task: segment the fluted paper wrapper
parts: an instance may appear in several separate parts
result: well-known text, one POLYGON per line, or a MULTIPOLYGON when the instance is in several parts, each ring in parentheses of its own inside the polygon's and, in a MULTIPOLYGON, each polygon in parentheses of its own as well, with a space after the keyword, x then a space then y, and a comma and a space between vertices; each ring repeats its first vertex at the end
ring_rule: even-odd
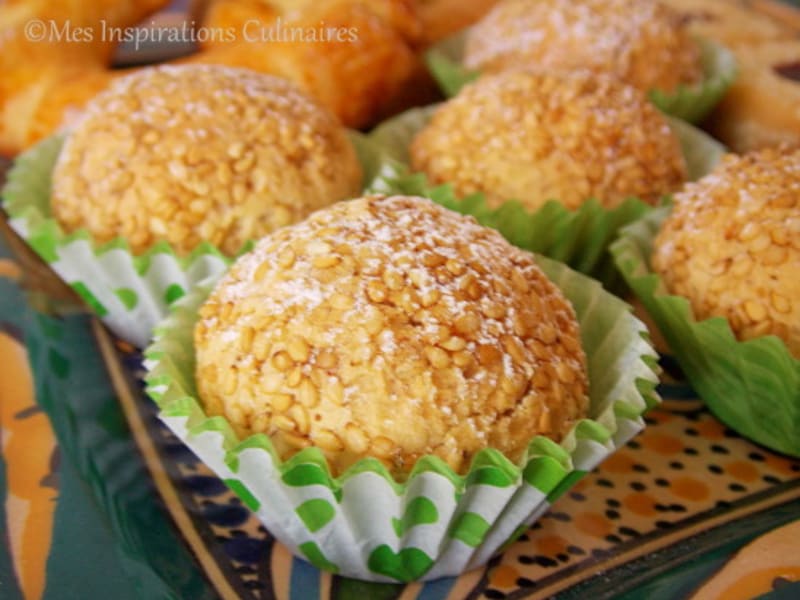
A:
POLYGON ((66 235, 52 216, 51 205, 51 173, 63 143, 63 137, 53 137, 44 141, 19 157, 8 175, 8 180, 3 192, 3 206, 10 218, 9 224, 66 283, 71 286, 86 303, 118 337, 140 348, 150 342, 153 328, 168 312, 169 306, 199 282, 226 270, 231 261, 210 244, 202 244, 188 256, 179 257, 168 243, 158 243, 142 255, 134 256, 127 242, 121 238, 99 245, 85 229, 66 235))
MULTIPOLYGON (((611 291, 619 288, 619 277, 608 250, 622 228, 646 215, 653 207, 638 199, 631 198, 612 208, 607 208, 595 199, 589 199, 576 210, 569 210, 555 198, 532 211, 512 199, 495 208, 488 207, 483 194, 473 194, 466 198, 459 198, 450 185, 431 186, 424 174, 410 172, 409 148, 414 137, 426 125, 437 109, 438 104, 410 110, 385 122, 369 134, 354 139, 362 164, 368 165, 369 190, 381 193, 415 195, 426 197, 454 211, 473 216, 482 224, 496 229, 513 244, 565 263, 571 267, 600 281, 611 291)), ((680 143, 690 179, 695 180, 710 172, 726 150, 723 146, 698 129, 678 119, 667 119, 680 143)))
MULTIPOLYGON (((722 45, 706 39, 698 39, 704 76, 702 80, 693 84, 681 84, 675 90, 668 92, 656 89, 650 90, 647 95, 655 105, 666 114, 693 123, 701 122, 722 99, 736 78, 738 69, 734 54, 722 45)), ((462 61, 467 32, 465 30, 432 47, 425 55, 425 60, 429 70, 445 96, 454 97, 463 86, 479 78, 481 73, 464 66, 462 61)))
POLYGON ((479 566, 524 532, 562 493, 644 427, 641 415, 657 402, 655 365, 656 355, 646 340, 646 327, 633 316, 626 304, 605 292, 599 284, 558 263, 540 257, 539 264, 575 306, 589 363, 591 404, 588 418, 579 422, 560 444, 543 437, 532 439, 524 458, 514 464, 495 449, 484 449, 476 455, 467 474, 459 475, 433 455, 420 458, 405 481, 397 481, 378 460, 366 458, 334 478, 319 448, 306 448, 284 462, 278 457, 267 435, 259 434, 240 440, 224 417, 208 417, 196 393, 193 331, 199 308, 214 285, 210 280, 177 302, 172 313, 157 330, 155 342, 146 350, 147 391, 160 407, 160 416, 178 437, 212 468, 263 522, 270 532, 296 554, 322 569, 350 577, 385 582, 427 580, 454 575, 479 566))
MULTIPOLYGON (((142 255, 134 255, 122 237, 100 245, 85 229, 66 235, 51 214, 51 174, 64 140, 58 136, 46 140, 19 157, 9 172, 7 184, 3 190, 3 206, 10 217, 10 225, 66 283, 74 289, 116 336, 142 349, 151 339, 153 327, 167 314, 170 305, 200 281, 223 272, 232 261, 211 244, 201 243, 189 256, 179 256, 167 242, 159 242, 142 255)), ((407 176, 396 155, 407 156, 407 146, 414 134, 429 118, 432 107, 404 114, 390 121, 368 137, 352 131, 351 138, 358 151, 366 181, 372 191, 411 193, 428 196, 457 211, 473 214, 483 223, 497 228, 514 243, 563 261, 608 283, 615 280, 615 271, 606 254, 606 248, 620 227, 642 216, 650 207, 633 198, 612 211, 604 209, 592 201, 573 213, 553 201, 536 213, 533 222, 521 206, 511 203, 492 212, 479 197, 460 203, 445 188, 429 189, 426 182, 407 176)), ((698 160, 687 159, 691 169, 703 174, 716 155, 713 146, 688 125, 683 126, 682 143, 698 160)))
POLYGON ((650 267, 653 241, 671 207, 664 207, 624 229, 611 249, 621 273, 660 330, 689 382, 714 414, 733 430, 767 447, 800 458, 800 360, 793 357, 782 340, 773 335, 741 342, 736 339, 727 319, 720 317, 697 321, 687 298, 669 294, 662 280, 650 267))

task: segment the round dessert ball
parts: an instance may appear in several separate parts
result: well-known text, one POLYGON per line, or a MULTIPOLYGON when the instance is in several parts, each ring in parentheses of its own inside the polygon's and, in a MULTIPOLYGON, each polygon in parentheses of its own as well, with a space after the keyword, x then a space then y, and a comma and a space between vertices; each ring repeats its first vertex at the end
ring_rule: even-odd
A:
POLYGON ((573 210, 591 197, 598 198, 606 207, 613 207, 632 195, 654 204, 661 196, 677 189, 686 180, 686 168, 679 143, 664 117, 641 92, 611 77, 600 76, 587 71, 551 73, 519 70, 484 77, 466 87, 437 111, 430 122, 415 138, 410 149, 413 167, 426 173, 434 183, 451 183, 460 197, 482 191, 492 207, 514 198, 533 210, 553 198, 573 210))
POLYGON ((128 241, 133 253, 141 253, 160 240, 168 240, 179 254, 187 254, 205 240, 231 256, 249 239, 258 238, 275 229, 297 221, 320 207, 358 194, 362 175, 354 150, 337 119, 285 80, 244 70, 215 66, 191 65, 146 69, 118 80, 89 104, 85 115, 68 136, 53 172, 52 205, 54 216, 67 232, 85 228, 101 243, 120 237, 128 241))
POLYGON ((652 263, 671 293, 687 297, 691 303, 696 319, 725 316, 739 339, 745 340, 770 334, 780 337, 794 356, 800 359, 800 151, 790 152, 786 149, 768 149, 743 156, 728 155, 713 172, 675 196, 673 210, 655 240, 652 263))
POLYGON ((671 92, 680 84, 691 84, 700 81, 703 75, 700 49, 685 29, 679 14, 653 0, 506 0, 501 2, 469 32, 466 44, 464 62, 467 67, 486 73, 502 71, 510 67, 526 67, 535 66, 546 69, 589 69, 613 74, 627 83, 645 91, 656 89, 671 92))
POLYGON ((573 307, 527 253, 510 245, 496 232, 422 198, 372 196, 337 204, 313 214, 308 220, 273 233, 237 261, 203 305, 195 332, 198 392, 208 414, 225 416, 241 436, 264 431, 284 458, 311 444, 322 449, 337 474, 367 455, 380 459, 395 473, 406 473, 422 455, 437 455, 457 471, 465 471, 477 450, 494 446, 516 461, 537 433, 559 440, 587 410, 587 370, 573 307))

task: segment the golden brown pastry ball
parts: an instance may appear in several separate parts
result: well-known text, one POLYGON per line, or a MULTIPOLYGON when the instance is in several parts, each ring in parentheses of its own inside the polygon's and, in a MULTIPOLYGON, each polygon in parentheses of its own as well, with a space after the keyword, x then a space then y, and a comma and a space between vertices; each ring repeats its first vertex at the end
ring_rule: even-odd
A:
POLYGON ((736 152, 746 152, 783 143, 800 145, 800 41, 788 41, 784 40, 734 47, 739 67, 739 73, 731 88, 715 111, 709 125, 714 134, 736 152))
POLYGON ((728 155, 713 172, 676 195, 674 207, 655 241, 652 263, 671 293, 688 297, 697 320, 718 316, 726 317, 737 337, 743 340, 773 334, 783 339, 794 356, 800 359, 800 152, 783 149, 767 149, 760 152, 742 156, 728 155))
POLYGON ((686 178, 686 169, 679 143, 662 114, 647 100, 643 93, 614 79, 586 71, 551 73, 524 71, 509 71, 496 75, 482 77, 440 108, 411 144, 412 167, 425 172, 434 183, 452 183, 460 197, 479 191, 484 193, 492 207, 510 199, 518 199, 530 209, 535 209, 554 198, 573 210, 590 197, 598 197, 606 206, 613 207, 632 195, 654 203, 660 196, 678 188, 686 178))
POLYGON ((470 31, 466 45, 465 65, 483 72, 496 72, 512 67, 527 67, 575 69, 584 68, 611 73, 642 90, 659 89, 672 92, 680 83, 689 84, 702 79, 701 53, 698 46, 685 30, 678 14, 653 0, 504 0, 470 31))
POLYGON ((214 66, 171 66, 143 70, 121 79, 91 102, 85 116, 68 136, 53 173, 52 207, 55 217, 68 232, 84 227, 101 243, 120 236, 128 241, 134 253, 140 253, 160 240, 167 240, 180 254, 187 254, 202 241, 210 242, 229 255, 236 254, 244 242, 301 219, 315 209, 357 194, 362 174, 355 152, 338 120, 285 80, 248 71, 214 66))
POLYGON ((587 410, 587 373, 574 310, 557 287, 544 276, 531 255, 510 245, 496 232, 422 198, 373 196, 337 204, 264 238, 254 251, 240 258, 202 306, 195 332, 198 389, 208 414, 225 416, 241 435, 266 431, 283 458, 312 443, 324 450, 334 470, 340 472, 362 457, 376 456, 397 473, 407 472, 421 455, 435 454, 456 470, 465 471, 475 451, 491 445, 516 461, 536 433, 559 440, 587 410))

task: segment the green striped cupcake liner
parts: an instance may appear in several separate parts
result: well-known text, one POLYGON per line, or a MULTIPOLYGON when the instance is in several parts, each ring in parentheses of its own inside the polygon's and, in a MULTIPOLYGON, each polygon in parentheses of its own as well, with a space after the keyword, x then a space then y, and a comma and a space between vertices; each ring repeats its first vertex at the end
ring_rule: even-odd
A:
MULTIPOLYGON (((50 203, 52 182, 51 175, 64 142, 65 136, 55 136, 45 140, 18 157, 9 173, 2 194, 3 207, 10 217, 9 224, 66 283, 70 286, 117 337, 141 349, 151 342, 154 326, 168 314, 170 306, 198 283, 210 277, 224 272, 233 260, 210 243, 202 243, 187 256, 179 256, 170 244, 164 241, 158 242, 141 255, 133 254, 127 241, 121 237, 100 245, 85 228, 67 235, 53 217, 50 203)), ((383 168, 375 162, 379 157, 364 156, 365 181, 374 177, 383 168)), ((252 248, 252 242, 247 242, 239 253, 252 248)), ((359 134, 351 133, 354 142, 359 134)))
POLYGON ((159 406, 161 418, 181 440, 227 483, 273 534, 295 554, 322 569, 350 577, 381 582, 406 582, 454 575, 482 565, 523 533, 561 494, 644 427, 642 413, 658 403, 656 355, 648 342, 645 326, 632 315, 628 305, 603 290, 600 284, 554 261, 539 257, 538 263, 571 301, 579 318, 590 378, 590 412, 559 444, 541 436, 532 439, 524 457, 515 464, 493 448, 479 451, 466 474, 460 476, 433 455, 420 458, 405 481, 398 481, 376 459, 364 458, 338 477, 333 477, 319 448, 307 448, 282 462, 266 435, 258 434, 240 440, 224 417, 208 417, 195 391, 193 332, 199 309, 215 283, 209 279, 176 303, 169 317, 157 328, 154 343, 146 350, 147 392, 159 406))
MULTIPOLYGON (((473 215, 481 224, 496 229, 512 243, 525 249, 565 263, 571 267, 600 281, 610 290, 619 288, 619 275, 607 250, 621 228, 639 219, 652 210, 652 206, 632 197, 615 208, 605 208, 596 200, 590 199, 575 210, 569 210, 554 199, 534 211, 530 211, 517 201, 510 200, 497 208, 490 208, 480 193, 462 199, 457 196, 450 185, 431 186, 424 174, 411 172, 409 150, 413 138, 427 124, 439 105, 433 105, 407 111, 383 123, 366 136, 354 139, 363 163, 369 166, 369 192, 423 196, 457 212, 473 215)), ((680 120, 669 118, 669 123, 680 142, 691 180, 696 180, 710 172, 725 152, 725 147, 700 130, 680 120)))
POLYGON ((42 142, 19 157, 8 174, 6 185, 2 191, 3 207, 10 217, 9 224, 37 253, 85 302, 109 327, 116 336, 140 348, 150 341, 153 328, 167 313, 170 305, 200 281, 224 271, 232 261, 209 243, 203 243, 188 256, 179 257, 167 242, 158 243, 142 255, 133 255, 127 242, 120 238, 99 245, 85 229, 66 235, 53 218, 50 205, 51 174, 64 140, 60 135, 42 142))
POLYGON ((746 341, 737 340, 727 320, 721 317, 697 321, 687 298, 669 294, 662 280, 650 267, 653 241, 670 211, 667 205, 622 230, 620 237, 611 247, 616 263, 628 284, 658 327, 689 382, 714 414, 730 428, 764 446, 800 458, 800 360, 793 357, 785 343, 777 336, 766 336, 746 341))
MULTIPOLYGON (((700 46, 704 78, 701 82, 689 85, 681 84, 672 93, 656 89, 649 91, 648 95, 651 101, 664 113, 691 123, 697 123, 703 120, 722 99, 734 81, 739 71, 734 54, 722 45, 707 39, 697 39, 700 46)), ((468 30, 464 30, 434 46, 425 54, 425 60, 429 70, 444 95, 448 97, 454 97, 463 86, 479 78, 480 72, 469 69, 463 65, 463 56, 468 30)))

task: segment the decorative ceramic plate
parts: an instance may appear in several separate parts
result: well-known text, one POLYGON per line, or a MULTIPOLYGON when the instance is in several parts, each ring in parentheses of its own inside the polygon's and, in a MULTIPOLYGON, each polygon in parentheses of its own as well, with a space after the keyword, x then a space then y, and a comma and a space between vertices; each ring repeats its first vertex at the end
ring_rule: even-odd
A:
POLYGON ((323 573, 295 557, 274 540, 236 496, 159 423, 154 405, 143 393, 140 355, 113 340, 99 322, 84 312, 64 286, 12 235, 0 214, 0 297, 0 419, 3 461, 0 465, 0 527, 5 543, 0 545, 0 598, 114 598, 120 600, 139 598, 322 600, 443 600, 515 598, 748 598, 766 594, 773 598, 800 598, 800 462, 759 447, 727 429, 705 410, 669 359, 664 361, 665 379, 659 390, 666 402, 647 416, 647 429, 571 489, 522 538, 484 568, 449 579, 410 585, 370 584, 323 573))
MULTIPOLYGON (((39 406, 49 415, 64 460, 60 467, 49 460, 40 464, 39 488, 49 494, 68 465, 90 489, 89 498, 100 509, 91 517, 110 529, 119 559, 116 566, 134 583, 134 597, 305 599, 310 598, 399 599, 631 597, 666 598, 686 596, 708 580, 745 542, 800 517, 800 462, 761 449, 726 429, 706 411, 687 386, 671 379, 660 386, 666 403, 647 415, 647 429, 575 486, 517 542, 483 569, 426 584, 401 585, 369 584, 326 574, 295 558, 273 540, 248 509, 159 422, 154 405, 142 392, 140 355, 114 342, 96 320, 78 311, 48 273, 40 270, 27 252, 20 260, 34 290, 25 294, 9 275, 17 274, 8 259, 0 263, 0 332, 26 346, 39 406)), ((727 575, 731 586, 749 585, 754 595, 776 587, 799 594, 800 566, 795 555, 773 555, 765 567, 727 575)), ((50 564, 79 547, 87 556, 104 551, 89 539, 59 540, 59 524, 71 518, 56 507, 45 557, 50 564)), ((13 412, 0 389, 4 412, 14 423, 3 421, 4 432, 25 431, 29 418, 40 414, 35 404, 13 412)), ((32 523, 8 524, 13 559, 20 557, 32 523)), ((15 579, 1 560, 3 590, 25 584, 25 572, 18 567, 15 579)), ((15 462, 8 462, 6 484, 9 498, 21 495, 15 462)), ((26 375, 4 359, 4 386, 26 375)), ((3 434, 8 460, 15 437, 3 434)), ((104 576, 82 564, 86 578, 104 576)), ((666 372, 676 375, 674 366, 666 361, 666 372)), ((7 512, 19 514, 7 499, 7 512)))

